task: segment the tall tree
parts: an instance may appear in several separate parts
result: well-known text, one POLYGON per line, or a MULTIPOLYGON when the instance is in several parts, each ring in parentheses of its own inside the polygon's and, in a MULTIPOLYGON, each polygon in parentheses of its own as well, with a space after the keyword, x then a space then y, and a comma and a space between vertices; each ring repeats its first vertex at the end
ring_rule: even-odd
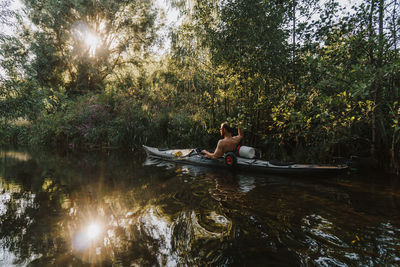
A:
MULTIPOLYGON (((0 45, 6 42, 8 37, 6 33, 5 32, 7 28, 12 26, 11 19, 11 18, 16 14, 8 8, 11 4, 10 0, 0 0, 0 45)), ((0 82, 4 81, 4 71, 5 71, 1 65, 0 67, 0 82)), ((0 59, 2 60, 4 59, 4 55, 0 54, 0 59)))
MULTIPOLYGON (((272 92, 279 93, 279 87, 283 85, 287 79, 285 70, 290 60, 290 48, 288 44, 288 32, 282 28, 287 19, 287 14, 290 4, 286 1, 259 1, 255 0, 247 1, 242 0, 236 1, 191 1, 191 6, 185 6, 187 20, 194 37, 189 40, 198 44, 205 53, 200 53, 199 61, 204 62, 205 56, 210 59, 211 79, 214 84, 219 80, 215 94, 220 96, 222 104, 221 110, 225 113, 221 117, 237 116, 241 114, 247 117, 254 130, 259 127, 261 106, 267 95, 272 92)), ((182 30, 189 29, 185 26, 182 30)))
MULTIPOLYGON (((14 12, 8 8, 11 4, 11 1, 9 0, 1 0, 0 3, 0 30, 3 30, 3 29, 5 25, 10 26, 10 19, 13 15, 14 12)), ((2 31, 1 32, 2 35, 2 31)))
POLYGON ((28 43, 31 56, 30 66, 25 70, 42 86, 56 88, 63 85, 71 92, 92 91, 100 88, 106 78, 113 74, 118 69, 128 65, 135 66, 141 64, 149 49, 156 37, 156 29, 155 25, 156 13, 151 1, 147 0, 127 1, 123 0, 75 1, 31 0, 23 0, 27 16, 32 23, 21 37, 28 43))

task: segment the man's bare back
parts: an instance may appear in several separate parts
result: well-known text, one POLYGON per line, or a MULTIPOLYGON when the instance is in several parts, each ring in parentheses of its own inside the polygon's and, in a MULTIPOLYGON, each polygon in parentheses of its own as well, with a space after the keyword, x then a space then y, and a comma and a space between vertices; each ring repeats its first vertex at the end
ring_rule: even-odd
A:
POLYGON ((211 153, 205 150, 202 151, 202 153, 213 159, 216 159, 223 156, 224 153, 235 150, 237 146, 243 138, 243 133, 240 127, 238 127, 238 136, 232 136, 232 129, 226 124, 228 123, 222 123, 221 125, 220 132, 223 137, 224 135, 224 138, 218 141, 218 143, 214 153, 211 153))

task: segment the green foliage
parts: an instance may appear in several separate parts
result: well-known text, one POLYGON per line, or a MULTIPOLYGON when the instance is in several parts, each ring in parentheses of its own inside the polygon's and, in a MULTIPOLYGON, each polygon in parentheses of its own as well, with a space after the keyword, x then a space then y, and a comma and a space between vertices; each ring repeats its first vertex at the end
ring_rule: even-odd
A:
POLYGON ((116 95, 104 93, 82 96, 70 101, 62 107, 51 113, 44 114, 31 128, 32 133, 29 142, 33 145, 39 145, 49 147, 61 146, 80 149, 106 147, 117 147, 127 149, 137 148, 144 144, 162 146, 170 144, 184 146, 193 145, 208 138, 205 134, 204 128, 187 114, 179 114, 155 107, 141 104, 135 100, 124 95, 116 95))
POLYGON ((13 124, 2 122, 1 121, 0 128, 0 145, 3 146, 8 146, 27 145, 29 141, 30 132, 30 128, 28 124, 13 124))
POLYGON ((323 158, 327 155, 347 155, 355 151, 363 152, 366 141, 364 136, 373 110, 373 103, 370 101, 356 101, 353 95, 345 91, 333 96, 327 96, 314 89, 309 93, 305 94, 297 93, 291 89, 278 104, 273 106, 271 110, 271 116, 272 122, 269 127, 269 133, 263 137, 265 143, 275 143, 280 144, 284 148, 295 154, 300 147, 306 148, 308 160, 319 158, 323 158), (318 149, 312 148, 316 144, 321 144, 318 149))
POLYGON ((43 98, 46 94, 45 90, 40 88, 35 84, 27 81, 13 80, 8 80, 0 85, 0 115, 3 119, 7 120, 11 120, 16 119, 20 117, 25 117, 29 119, 34 120, 42 110, 44 106, 42 102, 43 98))
MULTIPOLYGON (((246 121, 246 142, 262 148, 272 157, 277 156, 282 158, 292 156, 300 160, 329 160, 329 155, 346 156, 353 154, 368 155, 370 147, 381 146, 381 161, 388 155, 390 140, 395 140, 397 150, 398 140, 391 138, 398 134, 391 126, 394 120, 384 114, 390 113, 387 104, 399 100, 399 54, 397 33, 399 28, 397 2, 370 1, 354 7, 353 12, 337 18, 342 9, 336 1, 327 1, 323 7, 320 1, 297 1, 278 2, 274 1, 255 2, 250 1, 192 1, 189 7, 177 1, 173 2, 182 9, 188 18, 174 36, 173 56, 178 62, 168 67, 190 68, 192 78, 201 73, 205 74, 200 106, 206 107, 211 99, 212 114, 214 118, 231 122, 246 121), (202 68, 196 68, 193 62, 203 62, 202 68), (289 32, 292 41, 289 45, 289 32)), ((189 99, 198 99, 198 95, 189 99)))

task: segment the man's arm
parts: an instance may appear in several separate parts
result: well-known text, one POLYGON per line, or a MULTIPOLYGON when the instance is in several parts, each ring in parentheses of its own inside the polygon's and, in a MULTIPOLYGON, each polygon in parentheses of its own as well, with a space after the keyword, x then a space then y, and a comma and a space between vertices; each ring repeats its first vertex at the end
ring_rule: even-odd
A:
POLYGON ((243 129, 242 131, 240 124, 238 127, 238 134, 241 140, 243 138, 244 136, 243 129))
POLYGON ((243 129, 242 131, 241 127, 239 123, 238 130, 238 135, 234 137, 237 141, 239 144, 241 140, 242 140, 244 136, 243 129))
POLYGON ((217 145, 217 147, 214 152, 215 153, 211 153, 205 150, 203 150, 200 152, 206 155, 210 158, 212 159, 216 159, 223 156, 223 152, 221 142, 221 140, 220 140, 217 145))

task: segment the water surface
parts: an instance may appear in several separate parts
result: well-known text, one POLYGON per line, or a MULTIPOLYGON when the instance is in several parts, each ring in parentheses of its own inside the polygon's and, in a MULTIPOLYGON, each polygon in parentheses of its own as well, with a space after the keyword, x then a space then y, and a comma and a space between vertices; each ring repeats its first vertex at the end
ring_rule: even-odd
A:
POLYGON ((57 154, 19 150, 0 150, 0 266, 136 266, 192 266, 197 265, 234 266, 367 266, 378 265, 395 266, 400 265, 400 181, 383 176, 345 175, 334 177, 310 177, 265 175, 250 173, 239 173, 186 165, 179 165, 147 159, 143 153, 97 152, 57 154))

